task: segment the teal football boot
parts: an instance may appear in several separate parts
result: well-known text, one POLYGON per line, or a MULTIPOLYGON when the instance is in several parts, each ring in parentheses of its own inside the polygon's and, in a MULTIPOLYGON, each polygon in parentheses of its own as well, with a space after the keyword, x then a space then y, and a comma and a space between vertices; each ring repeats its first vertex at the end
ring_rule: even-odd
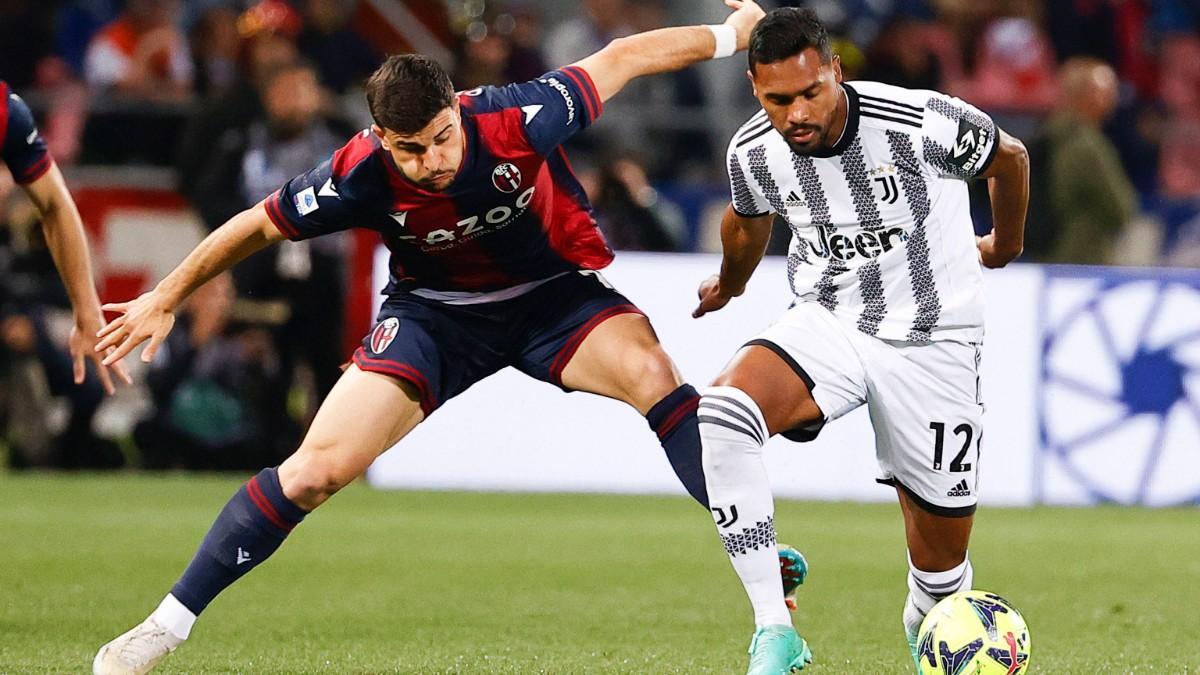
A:
POLYGON ((780 543, 777 547, 785 598, 788 608, 793 611, 797 609, 796 594, 798 587, 804 583, 809 571, 808 563, 802 554, 796 549, 788 545, 780 543))
POLYGON ((756 630, 749 649, 750 659, 747 675, 786 675, 801 670, 812 661, 812 653, 804 639, 789 625, 773 625, 762 627, 756 630))
POLYGON ((918 648, 918 639, 916 635, 908 635, 906 632, 906 638, 915 666, 915 672, 920 675, 921 671, 920 658, 918 648))
POLYGON ((933 644, 933 636, 932 631, 927 631, 924 637, 923 641, 919 639, 919 635, 906 635, 906 637, 915 666, 915 672, 919 675, 925 672, 922 667, 922 659, 928 662, 932 670, 937 668, 936 654, 933 644))

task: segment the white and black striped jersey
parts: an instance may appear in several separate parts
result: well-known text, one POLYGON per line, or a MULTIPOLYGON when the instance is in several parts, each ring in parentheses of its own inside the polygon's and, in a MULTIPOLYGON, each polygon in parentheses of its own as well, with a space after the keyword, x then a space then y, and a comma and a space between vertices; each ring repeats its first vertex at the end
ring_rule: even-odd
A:
POLYGON ((837 144, 821 156, 796 155, 761 110, 740 128, 730 143, 727 162, 734 210, 745 217, 779 213, 792 229, 788 269, 792 290, 801 301, 816 301, 866 334, 889 340, 924 341, 947 339, 978 341, 983 335, 982 279, 971 218, 966 181, 983 172, 996 154, 998 129, 988 116, 966 102, 934 91, 906 89, 875 82, 862 81, 842 84, 849 102, 846 129, 837 144))

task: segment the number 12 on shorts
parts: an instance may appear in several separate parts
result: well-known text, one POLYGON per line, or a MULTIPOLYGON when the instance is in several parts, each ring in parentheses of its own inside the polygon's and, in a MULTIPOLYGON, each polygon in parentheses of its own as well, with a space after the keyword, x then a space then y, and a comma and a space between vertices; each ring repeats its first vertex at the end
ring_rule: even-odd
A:
MULTIPOLYGON (((949 472, 969 472, 973 466, 969 463, 963 463, 975 434, 972 426, 967 423, 961 423, 952 430, 955 435, 963 437, 961 448, 950 464, 949 472)), ((934 445, 933 470, 942 470, 946 430, 946 424, 942 422, 931 422, 929 426, 935 433, 934 445)))

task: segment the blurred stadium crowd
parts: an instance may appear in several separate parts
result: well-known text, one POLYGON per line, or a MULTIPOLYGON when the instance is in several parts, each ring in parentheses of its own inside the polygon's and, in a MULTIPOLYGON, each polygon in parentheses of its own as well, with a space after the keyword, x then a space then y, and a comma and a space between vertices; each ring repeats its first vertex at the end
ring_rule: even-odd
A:
MULTIPOLYGON (((596 51, 612 38, 665 25, 720 22, 724 9, 687 0, 445 0, 64 0, 0 0, 0 75, 31 104, 53 155, 70 179, 97 167, 144 167, 183 197, 207 228, 214 228, 325 157, 370 121, 360 87, 388 52, 423 51, 445 61, 461 89, 528 79, 596 51)), ((1034 183, 1025 260, 1059 263, 1200 266, 1200 8, 1194 0, 823 0, 777 3, 809 5, 834 29, 846 77, 947 91, 983 107, 1031 149, 1034 183)), ((344 356, 343 312, 351 243, 343 234, 261 253, 196 294, 167 345, 141 379, 150 391, 131 412, 126 433, 99 433, 94 420, 103 398, 95 379, 74 388, 56 316, 66 303, 33 213, 5 174, 0 182, 0 424, 12 466, 246 468, 273 463, 294 447, 308 414, 334 383, 344 356)), ((740 57, 634 84, 568 152, 616 249, 666 251, 716 250, 715 220, 727 197, 722 159, 729 134, 755 109, 740 57)), ((989 229, 986 185, 975 186, 977 227, 989 229)), ((786 231, 771 246, 784 249, 786 231)))

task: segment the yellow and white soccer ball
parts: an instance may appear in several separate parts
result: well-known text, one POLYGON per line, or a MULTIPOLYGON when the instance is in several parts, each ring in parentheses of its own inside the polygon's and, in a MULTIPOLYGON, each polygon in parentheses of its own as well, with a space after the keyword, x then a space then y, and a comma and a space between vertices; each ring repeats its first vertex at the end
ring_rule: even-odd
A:
POLYGON ((1031 645, 1029 632, 1023 617, 1007 600, 994 593, 974 590, 955 594, 940 601, 928 614, 921 625, 918 636, 919 675, 1016 675, 1026 673, 1029 666, 1031 645))

